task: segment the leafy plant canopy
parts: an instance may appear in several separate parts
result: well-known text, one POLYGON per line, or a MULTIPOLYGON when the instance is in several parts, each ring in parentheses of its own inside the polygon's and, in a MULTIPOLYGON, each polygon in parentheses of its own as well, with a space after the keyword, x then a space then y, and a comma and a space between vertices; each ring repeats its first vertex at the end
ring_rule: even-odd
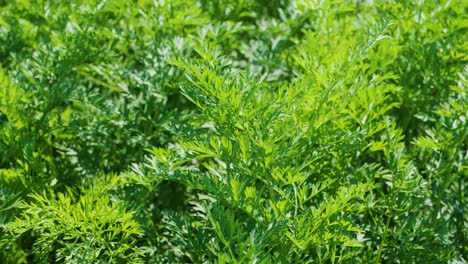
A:
POLYGON ((467 178, 468 172, 468 67, 467 0, 396 1, 238 0, 133 0, 78 0, 74 1, 0 0, 0 263, 456 263, 466 263, 468 256, 467 178))

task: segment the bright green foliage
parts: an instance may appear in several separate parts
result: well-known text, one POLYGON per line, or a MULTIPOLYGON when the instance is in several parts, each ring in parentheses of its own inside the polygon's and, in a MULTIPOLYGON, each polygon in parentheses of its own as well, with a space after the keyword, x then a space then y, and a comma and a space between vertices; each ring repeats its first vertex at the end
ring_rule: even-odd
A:
MULTIPOLYGON (((15 221, 8 225, 4 231, 8 240, 2 242, 6 246, 26 237, 36 235, 40 237, 32 244, 32 249, 35 253, 34 262, 61 261, 79 263, 106 263, 110 260, 120 262, 141 262, 141 253, 135 245, 141 233, 138 223, 133 218, 131 213, 127 212, 121 201, 113 202, 101 190, 92 188, 90 189, 82 190, 78 198, 69 188, 65 193, 39 195, 35 194, 30 195, 31 203, 22 203, 17 206, 23 211, 20 215, 22 221, 15 221), (52 247, 55 251, 49 251, 52 247)), ((104 178, 108 181, 112 181, 112 178, 104 178)))
POLYGON ((225 1, 185 0, 157 1, 80 0, 76 1, 0 0, 0 263, 465 263, 468 259, 466 178, 468 174, 467 19, 468 5, 463 1, 347 1, 281 0, 225 1))

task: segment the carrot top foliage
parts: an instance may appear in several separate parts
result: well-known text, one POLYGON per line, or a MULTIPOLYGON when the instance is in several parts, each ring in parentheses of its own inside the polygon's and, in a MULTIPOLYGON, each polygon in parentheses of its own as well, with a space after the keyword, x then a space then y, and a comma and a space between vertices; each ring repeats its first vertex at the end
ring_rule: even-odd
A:
POLYGON ((468 174, 467 19, 467 1, 374 1, 254 0, 250 1, 160 0, 80 0, 74 1, 0 0, 0 263, 465 263, 468 259, 466 178, 468 174))

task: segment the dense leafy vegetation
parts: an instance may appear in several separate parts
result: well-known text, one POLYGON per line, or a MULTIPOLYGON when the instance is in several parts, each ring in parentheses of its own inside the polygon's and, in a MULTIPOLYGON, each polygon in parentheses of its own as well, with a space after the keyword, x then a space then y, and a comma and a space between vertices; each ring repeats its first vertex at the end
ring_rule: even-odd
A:
POLYGON ((395 1, 237 0, 133 0, 78 0, 74 1, 4 0, 0 2, 0 263, 466 263, 468 256, 467 182, 468 162, 468 80, 467 27, 468 2, 460 0, 395 1))

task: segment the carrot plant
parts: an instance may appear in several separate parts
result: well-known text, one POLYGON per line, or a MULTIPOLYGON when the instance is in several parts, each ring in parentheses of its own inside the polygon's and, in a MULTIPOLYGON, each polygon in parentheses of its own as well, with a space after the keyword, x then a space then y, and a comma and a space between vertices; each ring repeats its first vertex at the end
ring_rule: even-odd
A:
POLYGON ((463 263, 467 261, 467 139, 468 127, 466 1, 311 1, 140 0, 136 1, 98 0, 57 1, 9 0, 0 2, 0 263, 463 263))

